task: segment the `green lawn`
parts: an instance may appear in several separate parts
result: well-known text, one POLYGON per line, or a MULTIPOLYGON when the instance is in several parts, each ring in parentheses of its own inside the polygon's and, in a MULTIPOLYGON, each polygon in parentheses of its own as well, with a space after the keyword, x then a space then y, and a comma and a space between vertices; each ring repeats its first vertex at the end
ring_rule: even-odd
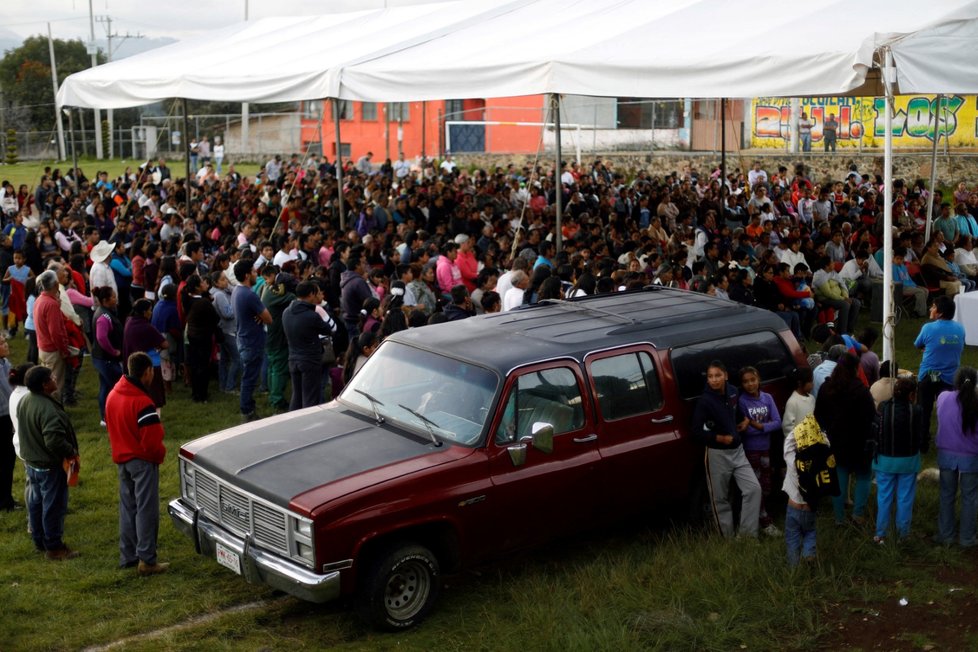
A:
MULTIPOLYGON (((29 188, 35 186, 46 168, 59 169, 64 173, 72 167, 72 162, 40 161, 25 161, 12 165, 0 164, 0 179, 8 180, 17 188, 22 184, 27 184, 29 188)), ((102 170, 107 171, 113 179, 123 174, 127 166, 136 169, 141 161, 114 159, 109 160, 79 159, 78 166, 89 179, 93 179, 97 171, 102 170)), ((259 169, 258 164, 236 164, 236 170, 246 176, 254 177, 259 169)), ((167 160, 167 164, 176 176, 184 177, 184 161, 175 159, 167 160)), ((229 163, 225 160, 225 169, 229 163)))
MULTIPOLYGON (((435 613, 422 627, 403 634, 380 634, 365 629, 344 604, 313 606, 246 583, 211 560, 195 555, 192 544, 161 517, 160 560, 173 563, 169 574, 145 579, 118 568, 116 476, 104 430, 98 426, 95 372, 87 360, 81 381, 82 402, 70 412, 79 433, 83 464, 81 485, 71 491, 65 538, 83 556, 67 563, 51 563, 33 553, 22 512, 0 514, 0 650, 70 650, 103 645, 163 628, 185 626, 125 643, 124 648, 142 650, 258 649, 553 650, 737 650, 814 649, 835 631, 840 615, 906 597, 916 606, 950 599, 938 572, 973 567, 973 557, 957 551, 931 547, 921 540, 906 548, 876 548, 867 532, 833 528, 829 516, 822 516, 819 534, 820 565, 793 572, 785 566, 783 540, 725 541, 704 532, 691 532, 643 522, 567 540, 450 578, 435 613), (266 600, 260 607, 222 614, 227 608, 266 600), (192 618, 213 613, 213 619, 195 624, 192 618)), ((164 503, 178 493, 176 454, 180 443, 238 422, 235 398, 214 392, 209 406, 192 405, 187 388, 178 385, 163 414, 169 452, 161 471, 161 499, 164 503)), ((925 536, 933 534, 936 522, 936 486, 922 485, 913 528, 925 536)), ((914 368, 920 360, 910 345, 923 321, 906 320, 897 326, 897 348, 902 367, 914 368)), ((927 621, 905 623, 905 636, 927 641, 927 621)), ((26 344, 20 337, 13 344, 13 362, 22 361, 26 344)), ((976 350, 966 350, 966 363, 978 364, 976 350)), ((974 598, 974 586, 952 596, 974 598)), ((15 487, 23 483, 23 469, 16 469, 15 487)))

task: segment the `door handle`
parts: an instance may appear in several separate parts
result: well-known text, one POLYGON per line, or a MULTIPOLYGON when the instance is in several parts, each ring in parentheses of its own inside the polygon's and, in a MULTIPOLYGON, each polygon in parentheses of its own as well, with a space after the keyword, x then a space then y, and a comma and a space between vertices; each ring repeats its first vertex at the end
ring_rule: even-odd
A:
POLYGON ((573 441, 575 443, 586 443, 597 440, 598 435, 593 433, 586 436, 578 438, 574 438, 573 441))
POLYGON ((673 421, 673 415, 668 415, 662 418, 652 418, 651 421, 654 424, 661 424, 668 423, 673 421))

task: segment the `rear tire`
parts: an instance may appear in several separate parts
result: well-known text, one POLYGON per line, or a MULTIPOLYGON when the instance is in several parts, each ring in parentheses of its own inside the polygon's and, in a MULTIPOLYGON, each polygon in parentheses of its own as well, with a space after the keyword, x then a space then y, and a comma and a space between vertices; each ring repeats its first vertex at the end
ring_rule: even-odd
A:
POLYGON ((434 554, 424 546, 412 543, 401 543, 386 548, 373 559, 357 592, 356 609, 359 616, 368 624, 376 628, 392 631, 404 630, 421 622, 430 612, 440 592, 440 565, 434 554))

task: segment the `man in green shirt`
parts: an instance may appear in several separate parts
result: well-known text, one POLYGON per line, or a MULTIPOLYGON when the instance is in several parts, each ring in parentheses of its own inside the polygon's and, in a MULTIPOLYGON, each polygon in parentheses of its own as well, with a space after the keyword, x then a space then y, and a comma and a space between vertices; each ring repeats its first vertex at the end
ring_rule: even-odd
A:
POLYGON ((21 455, 26 465, 32 489, 28 501, 29 522, 36 550, 46 554, 47 559, 57 561, 75 558, 79 553, 68 548, 62 540, 64 523, 68 502, 68 490, 67 477, 63 465, 65 459, 76 457, 78 453, 77 437, 69 418, 63 407, 53 396, 57 389, 57 381, 51 368, 36 365, 26 374, 25 383, 30 393, 22 399, 17 409, 18 431, 21 455))

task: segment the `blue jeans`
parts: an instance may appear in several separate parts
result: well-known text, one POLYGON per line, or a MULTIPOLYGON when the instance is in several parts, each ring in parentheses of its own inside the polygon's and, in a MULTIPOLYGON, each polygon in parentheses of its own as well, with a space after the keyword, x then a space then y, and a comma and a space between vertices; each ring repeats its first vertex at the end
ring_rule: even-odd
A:
POLYGON ((809 510, 802 510, 789 505, 786 507, 785 536, 788 562, 790 566, 795 566, 799 563, 800 557, 810 561, 816 557, 816 514, 809 510))
POLYGON ((122 376, 122 368, 121 363, 110 361, 92 357, 92 361, 98 373, 99 379, 99 388, 98 401, 101 419, 104 420, 105 416, 105 404, 109 393, 122 376))
POLYGON ((871 472, 867 470, 860 474, 838 464, 837 473, 840 489, 840 495, 832 498, 833 509, 836 523, 840 524, 845 522, 845 503, 847 495, 850 475, 855 476, 855 488, 853 516, 857 518, 862 517, 866 511, 871 485, 871 472))
POLYGON ((235 335, 225 333, 224 338, 220 346, 220 358, 218 368, 219 389, 226 392, 233 391, 238 384, 238 376, 241 371, 241 363, 235 335))
POLYGON ((64 522, 68 504, 68 496, 67 477, 62 468, 40 469, 27 466, 27 474, 31 484, 28 506, 28 516, 35 548, 47 550, 58 550, 64 547, 63 538, 64 522))
POLYGON ((806 152, 811 152, 811 133, 802 133, 798 136, 800 136, 801 151, 806 152))
POLYGON ((254 396, 259 380, 265 356, 263 347, 250 348, 246 346, 241 346, 240 341, 238 348, 240 356, 242 371, 240 393, 240 410, 243 415, 248 415, 254 412, 256 407, 254 396))
POLYGON ((970 547, 978 545, 976 538, 976 518, 978 518, 978 473, 960 473, 956 470, 940 469, 940 502, 937 539, 943 543, 952 543, 954 539, 955 527, 955 506, 959 484, 961 492, 961 508, 959 542, 963 547, 970 547))
POLYGON ((905 538, 909 536, 916 490, 916 473, 906 473, 896 474, 876 471, 877 489, 877 507, 876 536, 882 538, 886 536, 889 528, 891 510, 895 499, 896 505, 896 530, 899 538, 905 538))
POLYGON ((159 522, 159 466, 141 459, 133 459, 118 465, 119 491, 120 563, 124 565, 139 560, 151 565, 156 563, 157 541, 159 522))

